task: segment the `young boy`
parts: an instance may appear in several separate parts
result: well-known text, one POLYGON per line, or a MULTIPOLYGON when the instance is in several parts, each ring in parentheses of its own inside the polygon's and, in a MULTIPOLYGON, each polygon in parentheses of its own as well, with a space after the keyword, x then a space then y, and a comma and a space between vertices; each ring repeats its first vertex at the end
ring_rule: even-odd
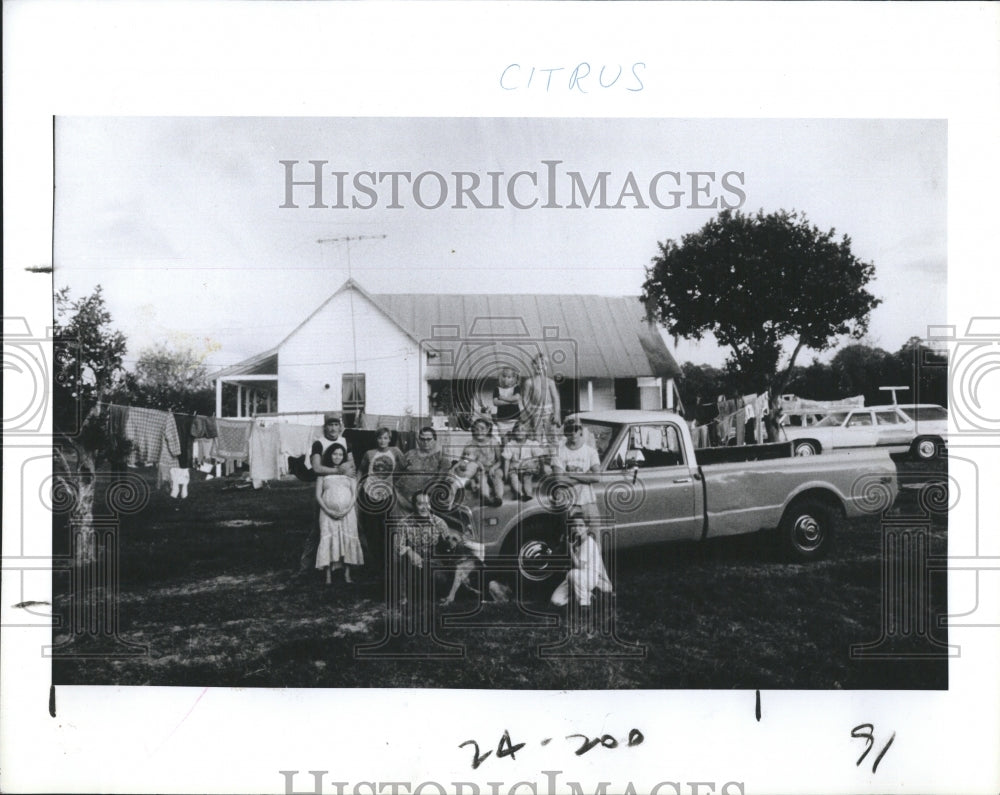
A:
POLYGON ((544 456, 547 452, 534 440, 527 440, 526 425, 516 421, 511 432, 511 437, 504 446, 502 454, 504 480, 510 484, 514 497, 526 501, 533 498, 533 475, 538 474, 544 456))
POLYGON ((573 566, 562 583, 556 588, 551 597, 551 603, 563 607, 573 598, 582 607, 589 607, 595 588, 606 593, 613 593, 613 588, 606 571, 599 546, 594 536, 589 531, 582 515, 574 514, 569 518, 568 536, 569 550, 573 566))
POLYGON ((502 504, 503 484, 502 462, 500 446, 490 436, 492 425, 487 419, 479 418, 474 421, 472 428, 473 439, 463 449, 463 460, 466 456, 478 465, 479 486, 480 492, 489 505, 496 507, 502 504))

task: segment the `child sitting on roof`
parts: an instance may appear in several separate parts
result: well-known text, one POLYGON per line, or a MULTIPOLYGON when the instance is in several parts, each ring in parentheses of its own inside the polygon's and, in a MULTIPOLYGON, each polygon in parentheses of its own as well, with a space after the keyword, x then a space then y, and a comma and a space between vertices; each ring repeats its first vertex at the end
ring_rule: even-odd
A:
POLYGON ((503 464, 503 479, 510 484, 514 497, 523 500, 530 500, 533 496, 533 477, 538 474, 546 451, 536 440, 527 438, 527 428, 524 423, 516 422, 503 448, 502 454, 503 464))

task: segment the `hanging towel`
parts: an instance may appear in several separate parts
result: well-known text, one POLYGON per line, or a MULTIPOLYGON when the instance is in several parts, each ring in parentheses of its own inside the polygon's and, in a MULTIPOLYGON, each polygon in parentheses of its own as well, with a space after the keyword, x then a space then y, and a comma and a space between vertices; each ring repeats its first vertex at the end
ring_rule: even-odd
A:
POLYGON ((243 461, 249 457, 249 441, 251 425, 250 421, 244 420, 216 419, 215 423, 218 436, 215 455, 219 458, 243 461))

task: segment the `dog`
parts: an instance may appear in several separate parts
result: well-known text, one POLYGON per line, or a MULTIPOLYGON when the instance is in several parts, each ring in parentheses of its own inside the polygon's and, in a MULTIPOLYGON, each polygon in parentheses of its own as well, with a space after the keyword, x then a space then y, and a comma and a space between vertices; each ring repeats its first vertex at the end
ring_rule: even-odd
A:
POLYGON ((457 530, 449 528, 448 533, 444 534, 441 544, 442 557, 449 561, 444 571, 454 570, 450 591, 441 601, 441 605, 448 605, 454 602, 459 591, 463 586, 478 595, 482 592, 471 584, 470 579, 471 575, 483 569, 483 561, 484 551, 482 545, 473 541, 457 530))

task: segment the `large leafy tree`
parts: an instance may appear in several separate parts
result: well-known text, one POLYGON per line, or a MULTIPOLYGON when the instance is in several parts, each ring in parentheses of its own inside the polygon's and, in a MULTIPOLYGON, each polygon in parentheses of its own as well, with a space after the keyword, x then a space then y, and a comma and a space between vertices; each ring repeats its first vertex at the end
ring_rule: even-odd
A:
MULTIPOLYGON (((67 287, 57 291, 54 297, 54 357, 53 422, 56 433, 68 437, 76 437, 88 429, 85 422, 99 401, 121 387, 125 379, 123 358, 127 350, 127 342, 124 334, 112 328, 112 317, 105 304, 100 284, 88 297, 73 299, 67 287)), ((84 440, 97 452, 98 440, 84 440)))
POLYGON ((875 266, 856 257, 851 250, 851 238, 817 228, 801 213, 784 211, 751 215, 726 209, 697 232, 657 244, 660 250, 648 270, 642 296, 650 316, 664 325, 670 335, 698 339, 710 332, 730 353, 727 363, 740 388, 749 391, 771 390, 772 396, 782 393, 799 353, 804 347, 818 352, 830 348, 842 334, 858 338, 866 334, 870 313, 881 301, 865 289, 875 275, 875 266), (793 344, 793 351, 779 372, 784 345, 793 344))
POLYGON ((208 384, 204 354, 199 354, 190 346, 169 347, 164 342, 142 351, 136 364, 134 373, 130 374, 129 385, 133 404, 174 411, 209 414, 214 410, 214 392, 208 384))
POLYGON ((104 460, 121 463, 128 448, 107 433, 106 414, 99 405, 124 383, 123 357, 128 347, 124 335, 112 328, 112 317, 106 307, 100 285, 88 297, 73 299, 67 287, 57 291, 54 297, 54 365, 53 410, 54 450, 58 487, 73 496, 70 520, 78 536, 74 552, 76 563, 81 564, 94 560, 97 553, 93 520, 93 507, 97 469, 104 460))

